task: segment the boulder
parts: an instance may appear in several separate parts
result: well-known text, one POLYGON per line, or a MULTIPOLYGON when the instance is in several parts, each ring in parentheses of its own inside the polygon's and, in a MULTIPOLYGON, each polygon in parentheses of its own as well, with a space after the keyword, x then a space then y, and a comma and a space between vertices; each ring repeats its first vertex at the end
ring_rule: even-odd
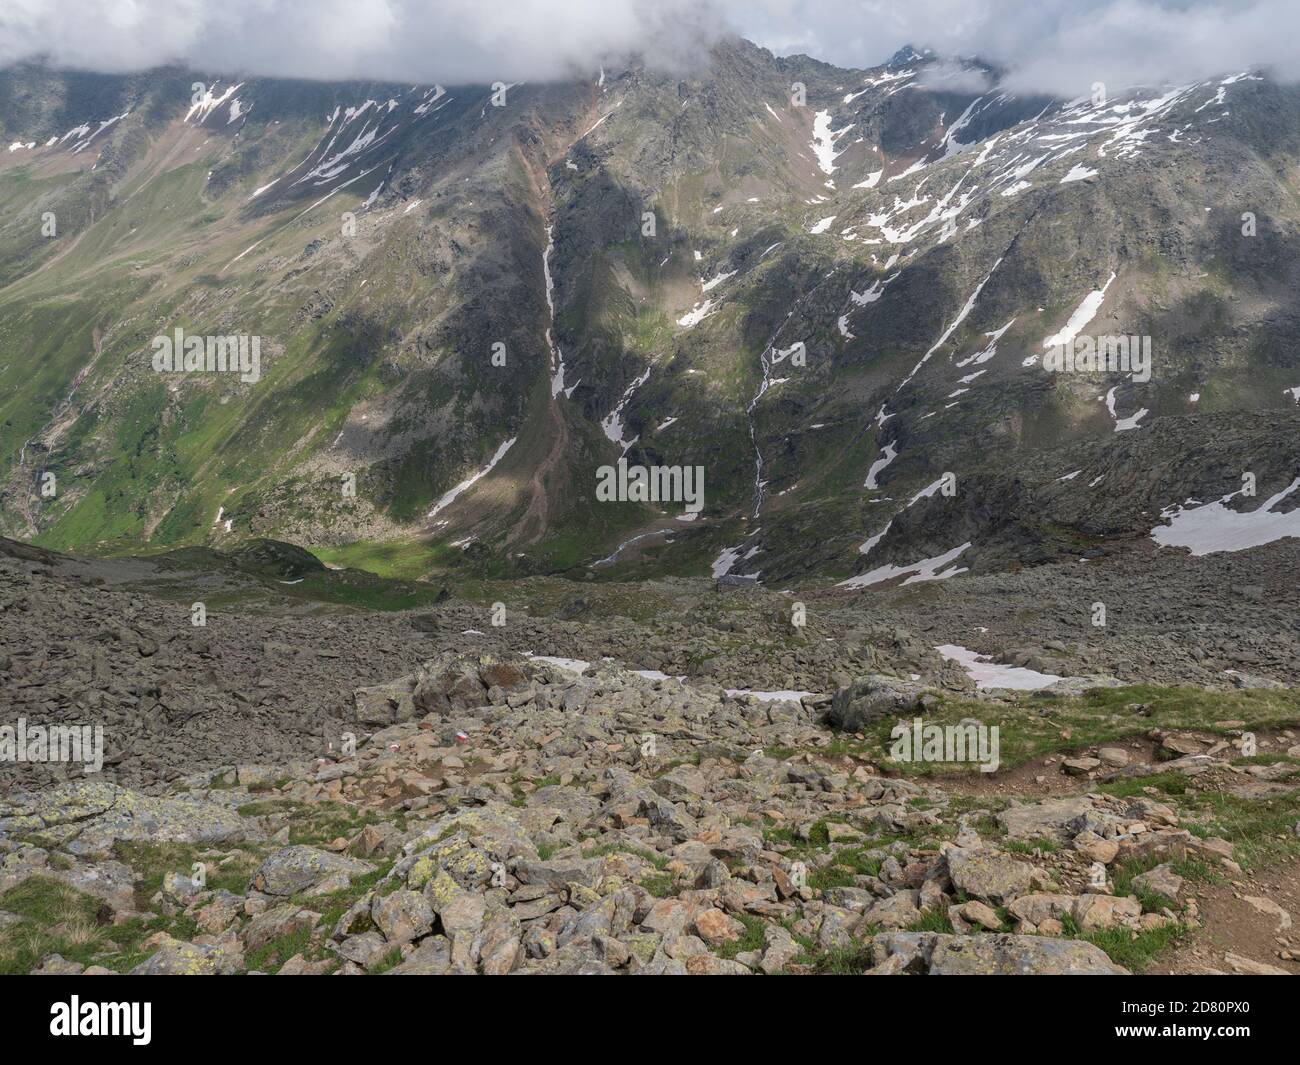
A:
POLYGON ((1014 839, 1028 839, 1038 837, 1071 838, 1082 829, 1077 828, 1070 832, 1069 826, 1080 819, 1086 820, 1095 814, 1095 803, 1086 796, 1072 796, 1056 799, 1048 799, 1035 803, 1012 806, 997 815, 998 822, 1007 835, 1014 839))
POLYGON ((1136 928, 1142 913, 1141 903, 1134 897, 1116 897, 1099 894, 1085 894, 1078 897, 1073 908, 1072 916, 1081 932, 1110 929, 1118 927, 1136 928))
POLYGON ((1032 866, 1002 853, 980 849, 951 848, 946 855, 949 874, 955 889, 977 899, 998 904, 1009 902, 1030 889, 1034 870, 1032 866))
POLYGON ((130 970, 130 975, 230 975, 240 972, 243 967, 242 954, 234 944, 197 944, 162 935, 158 951, 130 970))
POLYGON ((919 919, 921 915, 918 905, 919 892, 915 890, 903 890, 888 898, 877 901, 864 912, 861 919, 861 927, 877 926, 888 929, 899 929, 907 927, 919 919))
POLYGON ((1073 914, 1076 896, 1050 893, 1031 893, 1019 897, 1008 904, 1007 909, 1010 914, 1020 920, 1039 927, 1048 920, 1057 920, 1073 914))
POLYGON ((1133 878, 1132 883, 1134 889, 1159 897, 1169 902, 1177 902, 1185 880, 1175 873, 1170 863, 1163 863, 1133 878))
POLYGON ((968 924, 978 925, 990 931, 1000 931, 1002 927, 1002 922, 996 911, 984 903, 977 901, 971 901, 955 908, 957 915, 968 924))
POLYGON ((832 700, 827 716, 830 725, 846 732, 858 732, 876 722, 889 717, 911 713, 918 705, 918 692, 907 690, 897 678, 874 674, 837 691, 832 700))
POLYGON ((256 950, 275 939, 300 931, 313 929, 321 921, 321 915, 308 909, 300 908, 290 902, 264 911, 253 918, 243 936, 245 949, 249 951, 256 950))
POLYGON ((717 947, 737 940, 745 933, 745 926, 739 921, 716 908, 708 908, 697 915, 693 924, 694 933, 710 947, 717 947))
POLYGON ((376 895, 372 902, 371 917, 375 925, 390 944, 401 945, 414 941, 432 930, 435 914, 423 894, 403 888, 384 896, 376 895))
POLYGON ((320 884, 328 878, 340 874, 348 878, 370 871, 372 866, 368 863, 306 845, 293 845, 278 850, 267 856, 252 877, 250 888, 268 895, 291 896, 302 893, 320 884))
POLYGON ((764 947, 759 966, 764 974, 773 975, 784 970, 786 966, 802 953, 802 948, 793 939, 786 929, 776 924, 767 924, 764 928, 764 947))
POLYGON ((385 727, 413 720, 418 716, 413 699, 416 678, 412 675, 394 681, 355 690, 353 696, 354 701, 353 716, 360 724, 378 727, 385 727))

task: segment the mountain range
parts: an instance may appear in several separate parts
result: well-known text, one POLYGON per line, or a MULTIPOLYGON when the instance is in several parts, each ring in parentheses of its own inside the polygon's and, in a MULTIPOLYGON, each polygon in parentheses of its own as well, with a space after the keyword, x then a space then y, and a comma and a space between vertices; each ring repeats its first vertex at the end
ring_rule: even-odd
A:
POLYGON ((308 547, 326 562, 411 578, 460 568, 494 577, 547 573, 589 579, 702 574, 855 588, 1147 550, 1223 550, 1300 534, 1300 360, 1294 349, 1300 294, 1300 90, 1249 70, 1206 81, 1063 100, 1003 92, 996 67, 906 48, 882 66, 860 71, 772 53, 737 38, 714 48, 708 67, 684 78, 631 61, 566 83, 457 86, 285 81, 170 69, 115 76, 15 65, 0 76, 0 532, 56 549, 108 554, 273 537, 308 547), (701 472, 702 508, 681 500, 597 499, 597 483, 623 459, 629 469, 701 472), (155 367, 159 344, 187 336, 259 355, 255 374, 155 367), (1059 366, 1059 352, 1116 348, 1150 360, 1094 371, 1059 366))

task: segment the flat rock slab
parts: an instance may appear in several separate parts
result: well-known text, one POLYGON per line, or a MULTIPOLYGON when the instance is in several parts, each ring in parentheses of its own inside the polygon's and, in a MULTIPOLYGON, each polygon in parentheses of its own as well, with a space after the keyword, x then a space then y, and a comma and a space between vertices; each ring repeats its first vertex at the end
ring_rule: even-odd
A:
POLYGON ((1293 923, 1290 913, 1273 900, 1267 898, 1242 895, 1242 900, 1258 912, 1267 916, 1274 917, 1278 922, 1277 932, 1281 932, 1291 928, 1293 923))
POLYGON ((0 837, 33 836, 77 855, 105 855, 117 841, 146 841, 154 843, 223 843, 254 840, 263 837, 255 824, 228 807, 200 800, 150 796, 106 782, 70 782, 39 793, 20 793, 0 802, 0 837))
POLYGON ((229 975, 239 972, 243 967, 242 955, 235 949, 224 945, 212 944, 202 945, 166 937, 160 949, 147 959, 131 969, 129 975, 229 975))
POLYGON ((997 815, 999 823, 1008 836, 1015 839, 1023 839, 1048 836, 1064 839, 1071 835, 1065 828, 1073 819, 1095 813, 1093 801, 1085 796, 1071 796, 1018 806, 1013 806, 997 815))
POLYGON ((895 969, 933 975, 1126 975, 1128 971, 1114 964, 1100 948, 1084 941, 1051 939, 1038 936, 1007 934, 951 935, 942 933, 899 932, 879 934, 872 939, 872 959, 878 966, 892 962, 895 969))

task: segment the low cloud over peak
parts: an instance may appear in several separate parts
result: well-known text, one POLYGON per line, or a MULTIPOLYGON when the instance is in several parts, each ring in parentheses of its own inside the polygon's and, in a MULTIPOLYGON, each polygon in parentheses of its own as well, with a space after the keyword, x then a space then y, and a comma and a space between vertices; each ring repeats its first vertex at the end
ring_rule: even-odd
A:
POLYGON ((659 68, 685 69, 699 62, 712 44, 728 33, 739 33, 781 54, 801 52, 842 66, 875 66, 909 41, 949 55, 977 55, 1008 68, 1008 85, 1014 89, 1075 96, 1101 81, 1114 91, 1136 84, 1191 81, 1256 65, 1271 66, 1284 78, 1300 76, 1300 55, 1294 46, 1300 11, 1294 0, 838 0, 424 0, 6 0, 0 12, 0 65, 43 56, 56 65, 120 73, 175 62, 201 69, 270 76, 450 83, 562 79, 592 73, 602 62, 637 53, 659 68))

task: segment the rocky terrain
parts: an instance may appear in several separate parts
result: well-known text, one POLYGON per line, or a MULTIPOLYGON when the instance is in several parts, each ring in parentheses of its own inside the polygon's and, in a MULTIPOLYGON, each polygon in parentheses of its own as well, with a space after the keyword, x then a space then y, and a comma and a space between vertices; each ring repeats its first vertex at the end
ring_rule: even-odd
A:
MULTIPOLYGON (((355 689, 389 679, 423 658, 443 651, 538 654, 686 677, 701 691, 785 690, 830 694, 865 674, 884 673, 962 695, 977 690, 966 671, 935 648, 958 644, 1006 663, 1061 677, 1077 691, 1089 684, 1194 684, 1216 690, 1297 683, 1300 673, 1300 544, 1293 540, 1189 562, 1177 555, 1127 555, 998 575, 850 593, 821 587, 785 592, 677 578, 622 586, 539 579, 463 586, 461 595, 417 582, 307 584, 300 550, 267 543, 280 568, 237 569, 228 555, 91 561, 0 540, 0 664, 6 710, 51 723, 74 723, 91 715, 106 726, 107 779, 145 785, 238 759, 292 758, 331 724, 348 718, 355 689), (428 603, 415 610, 361 610, 357 602, 428 603), (1106 627, 1092 625, 1092 604, 1108 605, 1106 627), (204 626, 192 624, 193 603, 206 603, 204 626), (804 624, 792 623, 800 605, 804 624)), ((0 761, 0 782, 17 769, 0 761)))
MULTIPOLYGON (((671 681, 648 680, 609 666, 581 675, 546 662, 443 655, 407 678, 356 693, 356 750, 323 744, 288 765, 240 764, 186 776, 153 796, 105 782, 71 781, 41 792, 11 791, 0 804, 5 904, 4 962, 41 972, 228 973, 801 973, 1122 973, 1198 929, 1201 885, 1232 882, 1273 932, 1266 959, 1228 951, 1200 968, 1245 972, 1300 972, 1300 953, 1284 903, 1254 895, 1243 860, 1297 860, 1296 734, 1286 729, 1259 749, 1282 758, 1263 764, 1238 758, 1240 722, 1220 722, 1221 736, 1143 729, 1165 763, 1125 742, 1045 760, 1040 777, 1073 774, 1051 797, 991 799, 952 783, 885 775, 869 744, 827 732, 825 699, 717 701, 671 681), (1245 806, 1269 812, 1268 824, 1243 825, 1245 806), (24 905, 59 918, 39 930, 24 905)), ((915 699, 893 690, 872 712, 908 714, 915 699)))
MULTIPOLYGON (((1223 593, 1224 614, 1201 613, 1193 634, 1169 597, 1165 630, 1119 652, 1040 645, 1001 657, 1042 669, 1066 659, 1095 667, 1038 692, 978 688, 964 669, 933 650, 989 591, 970 577, 933 586, 943 599, 911 612, 912 632, 893 622, 896 592, 813 600, 802 631, 789 624, 789 599, 763 590, 646 585, 629 597, 677 603, 681 615, 637 622, 610 609, 615 584, 575 593, 520 585, 500 627, 490 624, 491 604, 441 590, 432 606, 385 613, 283 595, 288 586, 258 570, 183 569, 159 559, 82 560, 10 543, 0 560, 0 668, 7 721, 104 724, 107 756, 97 775, 70 764, 5 764, 0 802, 0 968, 8 972, 267 973, 949 973, 1300 972, 1300 943, 1292 929, 1300 870, 1300 701, 1272 661, 1292 638, 1267 590, 1223 593), (934 723, 978 722, 1001 729, 1000 767, 896 759, 890 729, 919 717, 934 723), (1163 665, 1171 677, 1195 661, 1215 688, 1123 676, 1176 646, 1183 658, 1163 665), (771 691, 747 678, 755 654, 776 660, 772 674, 806 681, 807 691, 771 691), (214 603, 204 628, 190 624, 189 601, 200 586, 214 603), (1262 633, 1252 644, 1229 638, 1234 616, 1262 633), (675 656, 709 650, 707 671, 675 656)), ((1253 587, 1293 555, 1294 543, 1236 555, 1199 579, 1253 587)), ((1111 588, 1133 582, 1121 560, 1099 559, 1111 588)), ((299 556, 267 543, 248 554, 283 565, 299 556)), ((993 600, 1008 615, 1013 577, 993 600)))
POLYGON ((1300 308, 1300 89, 1254 69, 1067 100, 1012 93, 995 65, 906 48, 872 69, 845 69, 723 36, 694 68, 665 71, 634 55, 558 81, 460 85, 303 81, 177 69, 95 75, 25 61, 0 74, 0 427, 0 973, 663 974, 1300 973, 1300 372, 1293 345, 1300 308), (608 471, 696 472, 699 491, 605 498, 608 471), (1122 338, 1149 366, 1059 367, 1057 353, 1122 338), (199 337, 214 366, 158 365, 157 349, 199 337), (217 368, 228 342, 257 342, 258 366, 217 368))

